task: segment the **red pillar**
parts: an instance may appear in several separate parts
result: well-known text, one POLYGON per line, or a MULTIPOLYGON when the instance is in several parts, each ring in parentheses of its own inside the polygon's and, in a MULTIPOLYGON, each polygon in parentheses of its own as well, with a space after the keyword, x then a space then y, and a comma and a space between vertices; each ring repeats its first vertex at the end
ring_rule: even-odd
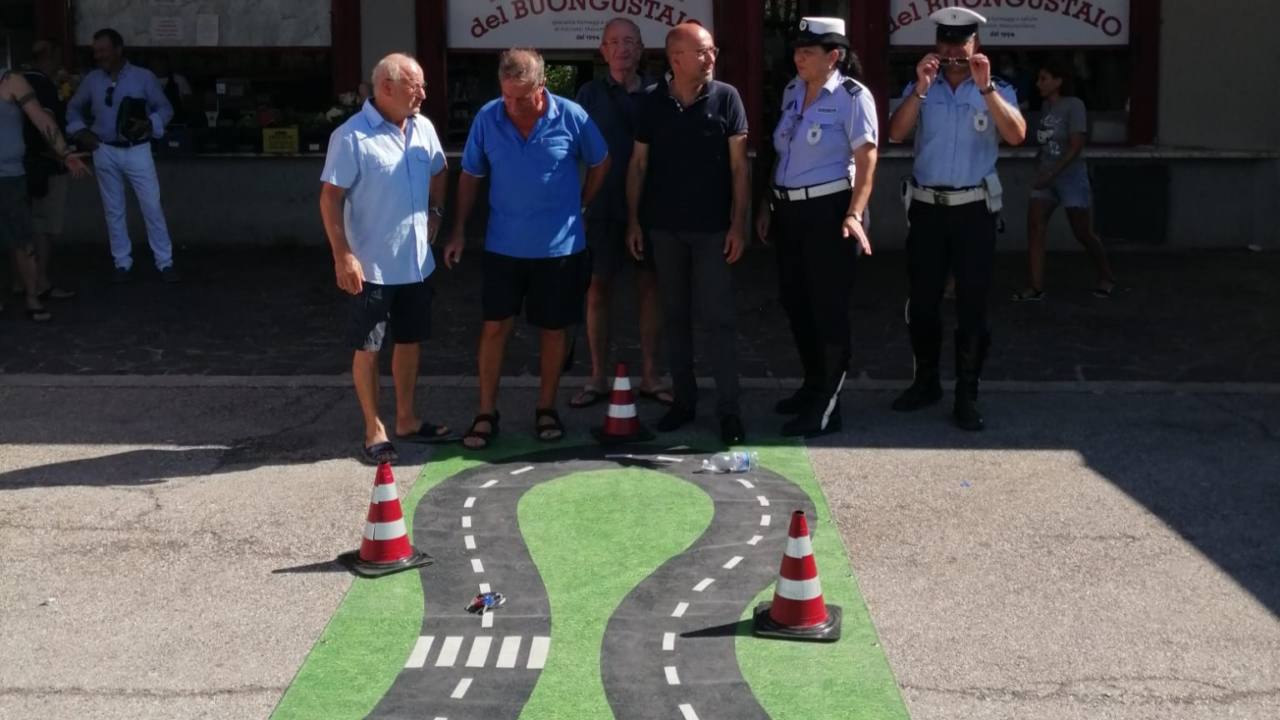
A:
POLYGON ((875 100, 882 131, 887 127, 888 97, 895 90, 889 87, 889 39, 888 22, 890 11, 890 0, 851 0, 847 31, 850 43, 862 64, 864 72, 862 81, 871 91, 875 100))
MULTIPOLYGON (((37 40, 57 40, 63 48, 63 67, 70 67, 74 59, 73 54, 74 38, 71 33, 71 26, 69 20, 69 0, 38 0, 33 7, 35 12, 34 23, 35 35, 37 40)), ((26 48, 20 48, 24 53, 26 48)))
POLYGON ((1132 0, 1130 7, 1131 93, 1129 119, 1129 145, 1154 144, 1157 138, 1157 123, 1159 76, 1159 49, 1161 6, 1160 0, 1132 0))
POLYGON ((335 95, 345 92, 354 92, 361 81, 365 79, 361 77, 361 47, 360 0, 331 0, 331 35, 333 91, 335 95))
POLYGON ((749 147, 756 148, 760 138, 769 136, 772 130, 760 127, 762 120, 763 73, 763 3, 756 1, 742 2, 738 0, 715 0, 713 7, 714 36, 721 51, 716 67, 717 79, 735 86, 741 95, 745 107, 749 129, 749 147))
POLYGON ((424 105, 424 112, 432 121, 441 137, 446 137, 448 127, 447 44, 447 0, 415 0, 415 10, 417 59, 422 66, 427 87, 427 95, 424 105))

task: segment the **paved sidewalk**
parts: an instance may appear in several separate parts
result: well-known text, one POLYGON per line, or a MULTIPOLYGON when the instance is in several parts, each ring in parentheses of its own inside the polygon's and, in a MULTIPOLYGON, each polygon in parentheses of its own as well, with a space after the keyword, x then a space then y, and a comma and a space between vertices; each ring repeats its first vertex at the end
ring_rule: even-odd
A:
MULTIPOLYGON (((54 303, 55 322, 41 327, 26 321, 15 302, 8 302, 0 321, 0 373, 84 374, 333 375, 349 371, 350 354, 339 342, 346 317, 343 298, 333 284, 330 258, 324 248, 178 252, 185 283, 166 287, 140 258, 133 285, 108 285, 105 248, 77 246, 58 257, 62 276, 76 282, 82 294, 71 301, 54 303)), ((1015 305, 1006 298, 1023 283, 1023 254, 998 255, 993 302, 994 345, 987 380, 1123 380, 1280 382, 1280 253, 1207 251, 1172 253, 1119 252, 1113 259, 1125 287, 1107 301, 1089 295, 1094 280, 1081 253, 1057 254, 1049 257, 1048 301, 1015 305)), ((864 260, 852 302, 856 345, 853 375, 885 380, 909 378, 911 359, 902 318, 906 284, 903 255, 885 252, 864 260)), ((772 250, 757 245, 751 248, 736 273, 741 374, 746 378, 797 377, 799 370, 785 318, 778 304, 772 250)), ((472 249, 456 271, 438 270, 435 336, 423 358, 425 375, 474 375, 474 347, 479 318, 479 256, 472 249)), ((504 376, 536 374, 536 335, 520 322, 509 346, 504 376)), ((622 359, 638 362, 633 295, 620 292, 615 312, 622 359)), ((587 374, 585 339, 580 337, 574 375, 587 374)))

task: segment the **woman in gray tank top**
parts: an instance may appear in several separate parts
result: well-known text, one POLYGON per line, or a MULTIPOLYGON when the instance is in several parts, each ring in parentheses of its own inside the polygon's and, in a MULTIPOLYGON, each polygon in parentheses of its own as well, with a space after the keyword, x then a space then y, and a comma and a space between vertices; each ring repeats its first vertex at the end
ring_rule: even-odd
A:
POLYGON ((1053 58, 1040 69, 1036 85, 1043 99, 1041 118, 1036 130, 1036 140, 1040 147, 1037 159, 1037 173, 1029 201, 1027 228, 1029 259, 1029 285, 1012 296, 1014 301, 1039 301, 1045 297, 1043 282, 1047 227, 1050 216, 1058 205, 1063 206, 1074 236, 1088 253, 1099 276, 1093 293, 1096 297, 1107 298, 1117 286, 1105 249, 1092 227, 1091 191, 1084 154, 1087 132, 1087 118, 1085 104, 1074 95, 1073 78, 1070 65, 1062 59, 1053 58))

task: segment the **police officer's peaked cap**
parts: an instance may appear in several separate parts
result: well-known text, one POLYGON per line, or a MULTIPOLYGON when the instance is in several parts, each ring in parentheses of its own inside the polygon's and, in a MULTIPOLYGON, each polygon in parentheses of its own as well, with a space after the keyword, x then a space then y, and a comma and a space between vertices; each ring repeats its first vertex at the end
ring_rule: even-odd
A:
POLYGON ((958 7, 948 7, 937 10, 930 15, 930 19, 937 25, 937 40, 941 42, 958 44, 966 42, 969 38, 977 33, 979 25, 987 22, 985 17, 969 9, 958 7))
POLYGON ((820 45, 832 45, 849 48, 849 42, 845 34, 845 23, 843 19, 828 17, 804 17, 800 21, 793 45, 797 47, 820 45))

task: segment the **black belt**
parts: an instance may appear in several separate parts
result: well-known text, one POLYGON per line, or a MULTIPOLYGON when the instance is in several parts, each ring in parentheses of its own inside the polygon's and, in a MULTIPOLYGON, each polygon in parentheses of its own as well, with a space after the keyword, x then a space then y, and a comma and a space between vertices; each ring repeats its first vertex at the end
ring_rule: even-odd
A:
POLYGON ((101 143, 105 145, 118 148, 130 148, 139 145, 145 144, 150 142, 150 140, 140 140, 136 141, 110 141, 101 143))

